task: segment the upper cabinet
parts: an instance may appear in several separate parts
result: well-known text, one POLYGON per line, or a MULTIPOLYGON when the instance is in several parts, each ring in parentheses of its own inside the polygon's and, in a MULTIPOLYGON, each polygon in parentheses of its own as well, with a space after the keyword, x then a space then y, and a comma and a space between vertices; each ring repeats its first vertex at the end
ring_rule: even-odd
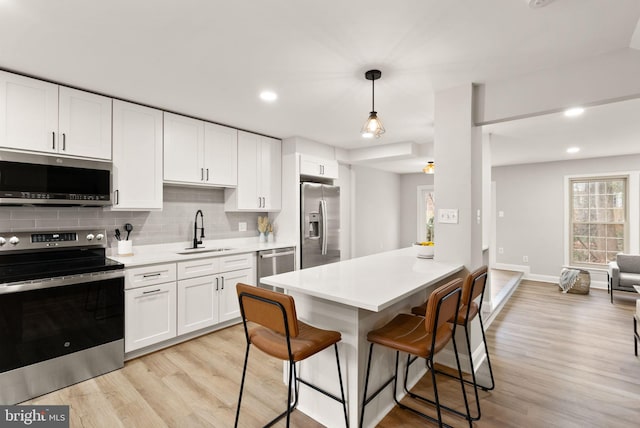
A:
POLYGON ((339 166, 337 161, 318 158, 307 155, 300 155, 300 175, 308 176, 331 179, 337 179, 338 177, 339 166))
POLYGON ((112 210, 149 210, 162 209, 163 198, 162 175, 163 121, 163 111, 118 100, 113 100, 113 189, 114 193, 112 210))
POLYGON ((164 181, 170 183, 225 187, 237 185, 237 169, 238 141, 237 130, 187 117, 165 112, 164 117, 164 181))
POLYGON ((112 102, 110 98, 10 73, 0 71, 0 147, 41 153, 106 160, 111 160, 111 126, 112 102))
POLYGON ((230 211, 281 211, 281 141, 276 139, 262 136, 238 130, 238 184, 236 189, 225 189, 225 210, 230 211))

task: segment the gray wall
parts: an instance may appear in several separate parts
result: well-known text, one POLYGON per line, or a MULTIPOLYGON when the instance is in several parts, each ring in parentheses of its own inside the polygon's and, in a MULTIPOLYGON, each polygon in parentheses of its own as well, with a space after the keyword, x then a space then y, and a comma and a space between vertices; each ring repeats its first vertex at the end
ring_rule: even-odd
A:
MULTIPOLYGON (((532 276, 558 276, 565 260, 564 235, 564 212, 565 208, 564 177, 570 175, 601 174, 636 171, 640 165, 640 155, 624 156, 498 167, 492 168, 492 177, 496 185, 496 262, 502 264, 529 266, 532 276), (529 263, 523 262, 523 256, 528 256, 529 263), (498 248, 503 248, 504 254, 498 254, 498 248), (497 216, 500 211, 504 211, 504 217, 497 216)), ((629 203, 638 202, 637 194, 629 198, 629 203)), ((637 207, 630 209, 637 212, 637 207)))
POLYGON ((400 218, 400 175, 357 165, 352 165, 354 183, 351 184, 354 191, 352 196, 355 200, 352 226, 353 252, 352 257, 359 257, 399 248, 400 218))
POLYGON ((0 207, 0 231, 58 230, 68 228, 101 227, 107 230, 109 246, 115 247, 114 231, 117 226, 124 233, 124 223, 131 223, 134 227, 130 239, 134 240, 134 245, 154 244, 192 240, 195 212, 200 208, 204 215, 204 225, 207 239, 216 239, 257 236, 257 218, 260 213, 224 213, 224 191, 220 189, 185 188, 164 186, 163 211, 133 212, 129 211, 113 212, 101 208, 55 207, 0 207), (238 222, 247 222, 247 232, 238 232, 238 222))
POLYGON ((434 178, 433 174, 416 173, 414 174, 404 174, 400 176, 400 183, 401 189, 400 200, 400 246, 405 247, 410 245, 417 240, 417 187, 425 185, 433 185, 434 178))

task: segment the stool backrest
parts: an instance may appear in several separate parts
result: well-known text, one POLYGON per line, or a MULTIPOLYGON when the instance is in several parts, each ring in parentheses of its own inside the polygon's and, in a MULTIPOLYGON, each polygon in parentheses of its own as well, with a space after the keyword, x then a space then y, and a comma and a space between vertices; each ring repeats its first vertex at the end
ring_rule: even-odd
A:
POLYGON ((437 331, 439 327, 443 325, 447 322, 456 318, 460 303, 462 279, 456 279, 441 286, 432 292, 428 298, 425 316, 425 326, 427 333, 431 333, 437 331))
POLYGON ((466 276, 462 290, 461 304, 468 305, 484 292, 487 280, 488 267, 485 265, 477 269, 466 276))
POLYGON ((254 286, 238 283, 236 287, 240 305, 241 312, 244 320, 253 322, 261 325, 278 333, 292 337, 297 337, 299 333, 297 317, 294 300, 291 296, 254 286))

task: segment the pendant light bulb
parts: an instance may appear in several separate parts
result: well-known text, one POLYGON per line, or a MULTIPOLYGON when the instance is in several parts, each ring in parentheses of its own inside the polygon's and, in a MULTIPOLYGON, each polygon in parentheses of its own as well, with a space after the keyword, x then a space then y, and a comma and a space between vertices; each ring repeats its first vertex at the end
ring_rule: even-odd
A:
POLYGON ((381 135, 385 133, 385 129, 375 110, 375 91, 374 82, 381 77, 381 72, 378 70, 370 70, 365 73, 365 78, 372 81, 372 109, 367 120, 362 128, 361 133, 364 138, 380 138, 381 135))
POLYGON ((433 161, 429 161, 425 167, 423 168, 423 172, 426 174, 434 174, 435 170, 435 165, 433 161))

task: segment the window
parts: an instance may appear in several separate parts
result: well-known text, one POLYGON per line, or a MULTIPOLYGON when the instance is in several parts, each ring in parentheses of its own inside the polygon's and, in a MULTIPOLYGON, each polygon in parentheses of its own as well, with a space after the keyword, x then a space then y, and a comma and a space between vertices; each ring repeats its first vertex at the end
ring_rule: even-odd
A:
POLYGON ((433 186, 418 186, 418 224, 417 241, 434 241, 434 231, 435 209, 434 195, 433 186))
POLYGON ((624 252, 627 247, 627 177, 596 177, 594 178, 579 178, 571 179, 569 184, 571 205, 570 220, 571 264, 594 265, 603 265, 615 259, 617 253, 624 252))

